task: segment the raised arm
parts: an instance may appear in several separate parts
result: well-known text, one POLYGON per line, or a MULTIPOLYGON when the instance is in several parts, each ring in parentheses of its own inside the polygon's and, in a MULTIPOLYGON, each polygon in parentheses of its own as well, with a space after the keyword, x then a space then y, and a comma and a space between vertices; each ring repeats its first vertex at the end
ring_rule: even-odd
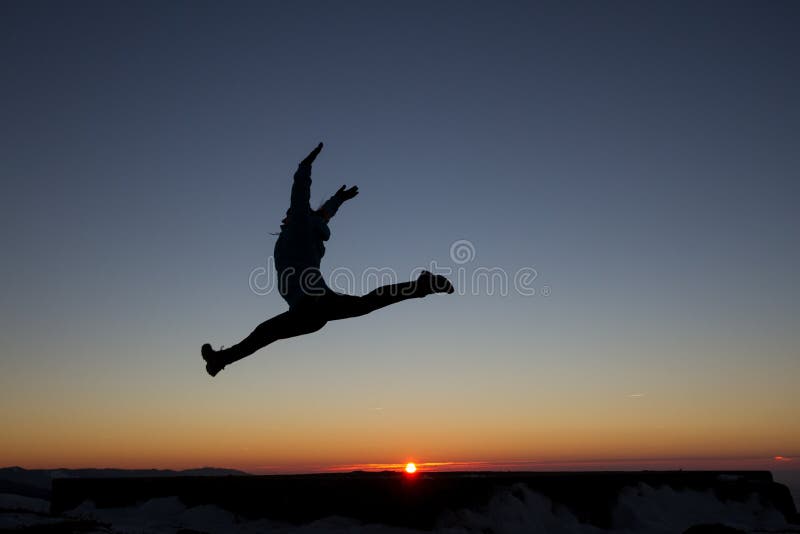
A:
POLYGON ((325 220, 329 220, 335 215, 339 208, 345 201, 354 198, 358 193, 358 187, 354 186, 348 189, 344 184, 339 190, 320 207, 319 212, 325 220))
POLYGON ((291 196, 289 212, 295 211, 298 212, 304 212, 310 210, 311 167, 314 161, 323 148, 323 143, 319 143, 317 147, 304 159, 300 163, 297 170, 294 175, 293 183, 291 191, 291 196))

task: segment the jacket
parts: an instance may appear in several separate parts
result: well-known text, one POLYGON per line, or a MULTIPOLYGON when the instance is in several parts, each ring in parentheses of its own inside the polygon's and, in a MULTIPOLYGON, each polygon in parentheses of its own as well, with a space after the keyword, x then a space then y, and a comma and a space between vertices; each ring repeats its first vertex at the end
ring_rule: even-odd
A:
POLYGON ((312 210, 310 206, 311 165, 301 163, 294 175, 289 209, 281 225, 281 230, 274 249, 274 257, 278 278, 278 285, 280 293, 290 306, 294 306, 302 295, 315 288, 322 290, 327 289, 319 271, 321 260, 325 253, 324 242, 330 239, 330 231, 327 221, 334 216, 343 202, 342 198, 335 194, 317 210, 312 210))

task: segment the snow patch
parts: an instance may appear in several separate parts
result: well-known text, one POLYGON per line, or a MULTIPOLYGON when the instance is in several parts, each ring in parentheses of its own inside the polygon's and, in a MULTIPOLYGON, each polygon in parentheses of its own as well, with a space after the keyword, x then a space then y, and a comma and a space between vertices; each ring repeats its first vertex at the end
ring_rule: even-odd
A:
MULTIPOLYGON (((435 531, 444 534, 481 534, 489 531, 498 534, 536 533, 557 534, 596 534, 607 532, 618 534, 674 534, 697 524, 719 523, 745 530, 778 530, 790 527, 780 512, 763 506, 755 494, 745 502, 721 501, 713 493, 690 490, 677 491, 665 486, 654 488, 643 484, 623 490, 611 515, 613 525, 609 531, 580 521, 569 509, 520 484, 496 494, 487 505, 478 510, 464 509, 449 512, 443 515, 435 531)), ((71 512, 70 516, 111 524, 114 531, 119 533, 172 534, 182 528, 214 534, 274 532, 288 534, 342 533, 367 534, 409 534, 420 531, 377 524, 364 524, 352 519, 331 517, 300 526, 266 520, 248 520, 212 505, 186 507, 176 496, 151 500, 134 507, 97 509, 92 502, 85 502, 71 512)))

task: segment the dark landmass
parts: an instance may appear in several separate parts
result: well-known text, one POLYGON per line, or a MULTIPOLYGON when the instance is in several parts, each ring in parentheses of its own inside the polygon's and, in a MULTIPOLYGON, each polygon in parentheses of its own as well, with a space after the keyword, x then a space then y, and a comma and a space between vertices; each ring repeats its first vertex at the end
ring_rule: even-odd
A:
POLYGON ((111 508, 133 506, 155 498, 177 496, 185 506, 214 505, 246 519, 263 518, 300 525, 333 516, 346 517, 362 522, 407 527, 426 530, 445 525, 462 510, 482 510, 499 495, 526 500, 525 492, 532 492, 549 500, 554 510, 563 509, 580 522, 608 530, 625 518, 619 507, 621 495, 634 496, 644 488, 668 488, 674 492, 693 492, 721 502, 743 505, 757 498, 759 509, 778 511, 789 524, 798 520, 794 502, 787 487, 774 482, 771 473, 764 471, 689 471, 645 472, 427 472, 410 476, 395 472, 366 473, 253 476, 167 476, 112 478, 54 478, 50 512, 57 514, 73 509, 85 501, 92 501, 97 508, 111 508))
POLYGON ((186 476, 225 476, 229 475, 248 476, 245 472, 229 469, 206 467, 179 471, 152 469, 137 470, 110 468, 61 469, 29 469, 13 466, 0 469, 0 493, 7 493, 50 500, 52 480, 59 478, 114 478, 145 477, 152 478, 186 476))

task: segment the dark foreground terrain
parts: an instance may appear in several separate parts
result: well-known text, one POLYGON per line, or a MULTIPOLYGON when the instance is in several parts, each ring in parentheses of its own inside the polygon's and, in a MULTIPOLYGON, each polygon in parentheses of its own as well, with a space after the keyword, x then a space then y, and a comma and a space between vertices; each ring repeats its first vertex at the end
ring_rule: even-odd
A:
MULTIPOLYGON (((70 518, 72 531, 89 531, 76 529, 76 518, 107 532, 254 532, 303 530, 312 532, 430 530, 453 532, 558 532, 570 533, 623 532, 800 532, 795 504, 787 487, 774 482, 769 472, 720 472, 706 471, 644 472, 478 472, 401 474, 395 472, 269 476, 175 476, 108 478, 53 478, 49 514, 52 518, 70 518)), ((15 525, 15 530, 25 532, 25 525, 15 525)))

